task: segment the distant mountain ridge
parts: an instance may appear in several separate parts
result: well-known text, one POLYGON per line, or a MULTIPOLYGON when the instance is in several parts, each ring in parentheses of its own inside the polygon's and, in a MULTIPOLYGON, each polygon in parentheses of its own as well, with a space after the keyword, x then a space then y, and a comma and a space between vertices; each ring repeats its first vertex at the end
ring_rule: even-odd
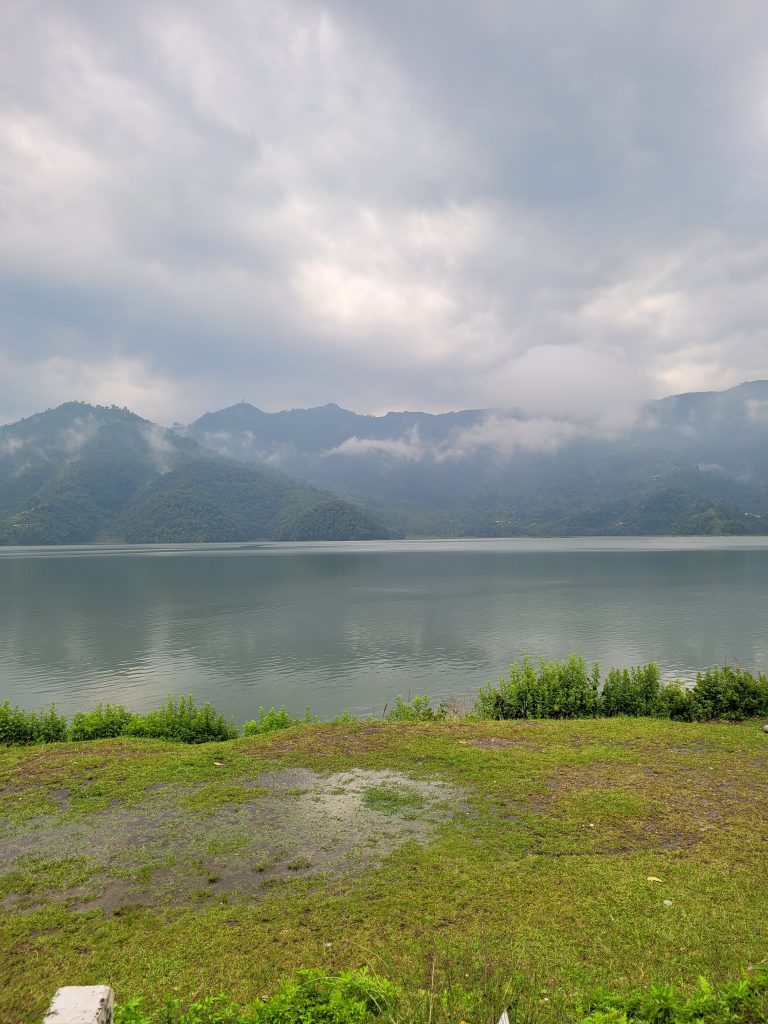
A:
POLYGON ((0 428, 0 544, 88 543, 95 540, 141 542, 336 539, 375 539, 391 535, 436 536, 511 536, 768 533, 768 381, 751 381, 725 391, 683 394, 647 404, 633 427, 614 437, 600 436, 582 422, 565 418, 528 416, 516 410, 474 409, 445 413, 395 412, 380 416, 364 416, 332 405, 269 414, 245 403, 207 414, 186 428, 171 431, 123 409, 72 402, 0 428))
POLYGON ((0 428, 0 544, 68 544, 105 540, 141 543, 286 539, 377 539, 390 535, 380 522, 359 506, 295 480, 268 466, 245 466, 201 448, 197 443, 123 409, 72 402, 0 428))
POLYGON ((327 487, 372 509, 391 528, 415 535, 508 535, 768 533, 768 380, 747 382, 725 391, 677 395, 646 404, 636 424, 616 437, 601 437, 582 422, 565 418, 527 416, 515 410, 478 409, 444 413, 399 412, 378 416, 361 415, 332 405, 268 414, 246 403, 203 415, 183 432, 203 445, 249 463, 277 465, 317 486, 327 487))

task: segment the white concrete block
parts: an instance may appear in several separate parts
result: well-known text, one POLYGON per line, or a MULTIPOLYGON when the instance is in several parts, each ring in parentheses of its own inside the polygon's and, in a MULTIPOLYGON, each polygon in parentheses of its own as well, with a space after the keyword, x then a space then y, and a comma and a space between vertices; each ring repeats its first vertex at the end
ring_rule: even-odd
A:
POLYGON ((58 989, 42 1024, 112 1024, 114 1008, 114 995, 110 986, 98 985, 96 986, 66 986, 58 989))

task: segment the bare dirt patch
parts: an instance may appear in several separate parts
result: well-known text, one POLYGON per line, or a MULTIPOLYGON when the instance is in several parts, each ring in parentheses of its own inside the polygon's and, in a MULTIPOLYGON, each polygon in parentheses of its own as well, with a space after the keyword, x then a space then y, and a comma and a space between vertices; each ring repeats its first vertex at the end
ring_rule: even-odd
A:
MULTIPOLYGON (((131 904, 204 900, 220 892, 256 897, 266 888, 287 879, 321 876, 350 876, 378 865, 389 852, 408 842, 426 843, 435 829, 465 807, 465 794, 444 782, 415 780, 399 772, 356 769, 324 777, 303 768, 266 772, 250 782, 251 798, 242 782, 237 801, 195 808, 204 787, 149 789, 142 804, 131 806, 114 805, 80 820, 56 813, 0 830, 0 860, 6 873, 34 871, 37 863, 86 856, 95 869, 89 882, 41 892, 6 891, 5 904, 19 910, 53 898, 77 909, 116 911, 131 904)), ((61 806, 66 808, 65 793, 61 793, 61 806)))
POLYGON ((531 749, 531 745, 525 740, 517 740, 498 737, 484 737, 465 741, 466 745, 487 750, 496 750, 520 748, 531 749))

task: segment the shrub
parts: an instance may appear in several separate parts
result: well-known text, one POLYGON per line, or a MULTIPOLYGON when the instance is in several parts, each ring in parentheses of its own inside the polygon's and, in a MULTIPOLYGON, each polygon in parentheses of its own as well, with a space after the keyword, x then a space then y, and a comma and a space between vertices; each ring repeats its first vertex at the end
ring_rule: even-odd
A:
POLYGON ((99 704, 96 709, 89 712, 77 712, 73 717, 66 737, 72 741, 80 741, 114 737, 122 735, 133 716, 122 706, 116 706, 109 704, 103 705, 99 704))
POLYGON ((152 738, 161 738, 190 743, 200 743, 218 740, 227 740, 237 738, 238 729, 220 713, 207 702, 199 708, 191 696, 177 698, 169 695, 166 705, 161 708, 152 710, 143 715, 137 714, 131 715, 123 731, 123 735, 152 738))
POLYGON ((317 719, 312 716, 310 708, 306 707, 304 718, 293 718, 287 712, 284 704, 279 710, 272 707, 267 711, 261 706, 259 710, 259 719, 247 721, 243 727, 243 736, 248 737, 276 731, 302 724, 308 724, 317 719))
POLYGON ((698 673, 692 693, 692 712, 694 719, 702 721, 715 719, 738 720, 751 717, 768 716, 768 678, 762 673, 755 677, 740 667, 727 666, 708 668, 704 673, 698 673))
POLYGON ((283 985, 275 995, 241 1010, 222 996, 210 996, 184 1009, 180 1001, 172 1000, 156 1015, 143 1012, 138 999, 115 1008, 115 1024, 298 1024, 366 1024, 395 1009, 400 998, 398 989, 390 982, 363 969, 343 972, 337 976, 330 976, 319 970, 306 970, 298 972, 296 979, 283 985))
POLYGON ((47 711, 29 712, 14 706, 13 708, 7 700, 0 704, 0 745, 25 745, 43 742, 44 743, 56 742, 65 740, 67 730, 65 717, 58 715, 53 704, 47 711))
POLYGON ((728 983, 717 988, 701 977, 693 994, 687 998, 680 996, 672 986, 654 986, 646 993, 638 993, 628 997, 606 996, 596 1000, 581 1019, 581 1024, 750 1024, 768 1019, 768 968, 762 967, 737 982, 728 983))
POLYGON ((683 686, 678 679, 662 686, 658 697, 658 717, 664 717, 680 721, 694 721, 694 708, 692 690, 683 686))
POLYGON ((521 663, 512 663, 508 678, 501 678, 497 687, 490 683, 478 693, 473 709, 479 718, 494 719, 575 718, 593 717, 600 713, 600 670, 596 664, 590 674, 583 658, 573 654, 567 661, 548 661, 541 659, 537 670, 529 656, 525 656, 521 663))
POLYGON ((623 715, 632 716, 652 716, 658 714, 661 708, 660 695, 662 688, 658 666, 654 662, 647 665, 621 669, 612 668, 607 675, 600 698, 600 714, 607 716, 623 715))
POLYGON ((393 721, 426 721, 441 720, 446 717, 447 711, 442 703, 435 712, 431 705, 431 698, 427 695, 416 695, 409 701, 405 701, 399 693, 396 697, 394 706, 385 714, 385 719, 393 721))

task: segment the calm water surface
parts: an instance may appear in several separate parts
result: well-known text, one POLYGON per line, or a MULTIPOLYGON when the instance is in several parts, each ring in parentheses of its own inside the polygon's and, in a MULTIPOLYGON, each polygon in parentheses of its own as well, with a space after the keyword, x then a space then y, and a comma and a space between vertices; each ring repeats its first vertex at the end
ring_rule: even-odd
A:
POLYGON ((576 651, 606 667, 658 660, 665 675, 688 678, 706 664, 737 660, 748 667, 768 669, 768 539, 598 539, 282 544, 0 549, 0 698, 32 708, 54 702, 67 713, 109 700, 140 709, 154 705, 172 691, 210 700, 241 722, 261 706, 285 704, 295 713, 308 704, 319 714, 380 712, 396 693, 466 698, 481 684, 502 674, 524 652, 558 658, 576 651))

